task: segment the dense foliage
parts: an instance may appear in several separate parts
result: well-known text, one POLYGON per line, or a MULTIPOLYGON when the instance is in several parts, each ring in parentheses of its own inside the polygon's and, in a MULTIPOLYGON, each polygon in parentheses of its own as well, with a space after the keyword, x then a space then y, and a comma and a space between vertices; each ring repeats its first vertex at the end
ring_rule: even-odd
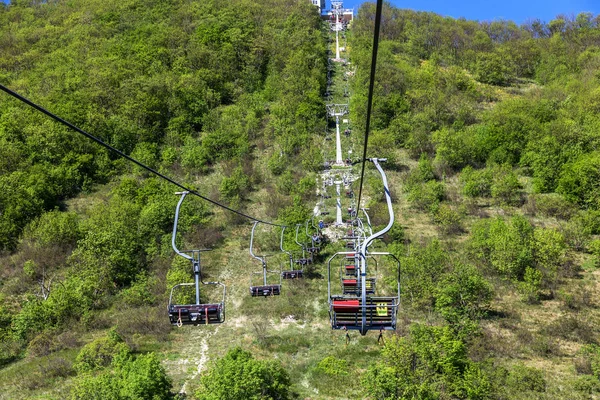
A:
MULTIPOLYGON (((182 248, 217 247, 203 259, 203 278, 227 282, 227 325, 172 332, 164 313, 169 287, 191 279, 189 262, 172 256, 171 235, 176 199, 171 186, 2 94, 0 117, 0 375, 12 384, 26 375, 23 396, 47 389, 61 399, 170 399, 182 383, 190 398, 217 399, 321 397, 420 398, 590 398, 600 393, 600 358, 594 276, 600 263, 600 161, 597 112, 600 108, 600 18, 587 14, 517 25, 509 21, 478 22, 395 8, 385 4, 369 154, 388 158, 397 222, 385 239, 388 249, 401 260, 402 307, 396 334, 362 338, 328 335, 323 261, 335 247, 328 247, 306 271, 306 280, 285 283, 284 295, 264 302, 246 301, 248 273, 247 228, 240 219, 189 196, 181 210, 177 243, 182 248), (205 371, 183 384, 180 370, 207 360, 205 371), (560 370, 561 385, 547 378, 560 370)), ((191 0, 144 2, 137 0, 14 1, 0 8, 0 81, 141 161, 233 207, 294 227, 311 217, 317 173, 323 166, 328 44, 323 25, 309 1, 191 0)), ((334 76, 343 68, 335 64, 332 80, 349 80, 352 129, 359 133, 364 127, 374 8, 367 2, 343 39, 349 42, 352 75, 334 76)), ((364 189, 374 226, 388 221, 379 180, 367 176, 364 189)), ((264 249, 278 250, 279 229, 264 228, 264 249)), ((298 251, 293 228, 285 231, 284 247, 298 251)), ((382 287, 396 283, 384 261, 382 287)), ((358 149, 361 141, 354 135, 347 139, 358 149)))

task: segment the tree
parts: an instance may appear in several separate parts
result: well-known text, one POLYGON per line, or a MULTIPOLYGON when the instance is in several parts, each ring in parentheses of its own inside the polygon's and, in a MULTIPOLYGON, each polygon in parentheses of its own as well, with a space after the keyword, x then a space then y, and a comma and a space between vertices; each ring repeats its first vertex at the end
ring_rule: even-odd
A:
POLYGON ((251 353, 238 347, 231 350, 222 358, 216 361, 214 365, 201 376, 201 387, 196 393, 196 397, 200 400, 239 400, 278 399, 282 400, 292 398, 290 387, 291 382, 288 374, 278 362, 272 361, 262 361, 254 359, 251 353))

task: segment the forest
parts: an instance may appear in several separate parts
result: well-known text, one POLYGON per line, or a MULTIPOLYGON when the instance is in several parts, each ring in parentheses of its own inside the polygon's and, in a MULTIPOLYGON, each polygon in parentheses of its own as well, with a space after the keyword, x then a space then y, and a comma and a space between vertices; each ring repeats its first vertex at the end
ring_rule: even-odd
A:
MULTIPOLYGON (((510 21, 472 21, 397 8, 384 2, 368 151, 369 157, 385 157, 397 222, 376 249, 387 249, 401 261, 401 307, 396 331, 362 336, 331 330, 327 305, 326 259, 340 249, 341 243, 329 242, 303 279, 286 282, 281 296, 256 300, 247 294, 252 270, 261 268, 248 254, 251 225, 245 219, 197 199, 189 199, 181 209, 178 241, 182 248, 213 248, 202 256, 205 279, 225 282, 227 316, 223 324, 179 328, 170 324, 166 309, 171 286, 193 280, 189 264, 174 255, 171 243, 177 188, 0 92, 0 398, 97 399, 342 399, 592 399, 600 396, 600 208, 600 16, 585 13, 518 25, 510 21)), ((156 170, 228 206, 265 220, 293 226, 311 218, 318 176, 329 156, 326 149, 328 72, 335 37, 309 1, 191 0, 14 0, 0 7, 0 83, 156 170)), ((354 74, 333 79, 348 86, 353 150, 361 149, 363 141, 376 4, 364 3, 345 34, 347 55, 354 74)), ((365 179, 365 200, 374 228, 387 225, 387 211, 378 178, 370 170, 365 179)), ((263 225, 259 246, 268 248, 280 232, 263 225)), ((293 237, 288 231, 285 244, 293 247, 293 237)))

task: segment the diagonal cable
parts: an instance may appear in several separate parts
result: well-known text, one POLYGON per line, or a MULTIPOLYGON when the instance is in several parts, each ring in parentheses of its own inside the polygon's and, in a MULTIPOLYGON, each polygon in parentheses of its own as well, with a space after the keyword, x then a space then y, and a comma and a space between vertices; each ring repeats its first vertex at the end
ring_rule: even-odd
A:
POLYGON ((370 78, 368 93, 368 98, 366 120, 364 144, 362 160, 362 165, 360 179, 359 193, 357 205, 357 208, 360 208, 365 168, 367 157, 368 135, 369 137, 371 115, 374 86, 376 68, 380 29, 382 12, 382 6, 383 0, 377 0, 375 19, 374 35, 373 44, 371 65, 370 78))
POLYGON ((246 218, 268 225, 282 227, 283 225, 266 221, 256 218, 237 210, 231 208, 223 204, 209 198, 192 189, 157 171, 126 154, 96 137, 54 114, 19 94, 0 84, 0 89, 15 98, 39 111, 58 122, 83 135, 122 157, 155 175, 196 196, 212 204, 246 218))

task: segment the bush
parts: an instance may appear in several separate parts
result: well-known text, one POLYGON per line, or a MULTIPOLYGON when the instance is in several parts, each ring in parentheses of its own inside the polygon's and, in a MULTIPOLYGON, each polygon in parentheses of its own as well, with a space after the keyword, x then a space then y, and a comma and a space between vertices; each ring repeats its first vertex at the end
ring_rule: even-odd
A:
POLYGON ((448 205, 442 203, 433 213, 433 218, 434 222, 438 225, 443 233, 448 234, 457 233, 462 230, 461 221, 461 216, 458 212, 448 205))
POLYGON ((114 329, 111 329, 106 336, 97 339, 86 345, 82 348, 77 356, 74 367, 78 373, 90 372, 104 368, 110 365, 115 358, 123 359, 129 355, 129 347, 118 334, 114 329))
POLYGON ((250 189, 250 181, 249 177, 245 174, 241 166, 238 166, 228 177, 224 177, 219 188, 219 191, 224 198, 231 202, 237 199, 242 199, 247 193, 250 189))
POLYGON ((258 399, 279 399, 283 400, 292 398, 290 387, 291 382, 288 374, 278 362, 255 360, 250 352, 245 351, 238 347, 231 350, 222 358, 216 361, 214 365, 202 375, 200 380, 202 386, 195 394, 199 400, 235 400, 258 399))
POLYGON ((103 400, 107 399, 122 400, 133 400, 142 399, 163 400, 172 399, 171 382, 157 357, 152 353, 134 358, 113 359, 112 370, 102 372, 96 375, 86 373, 78 376, 71 392, 71 400, 103 400))
POLYGON ((514 216, 508 225, 501 217, 491 221, 485 220, 478 221, 473 227, 470 242, 470 246, 478 259, 482 259, 487 262, 499 273, 511 279, 521 280, 528 266, 533 267, 533 238, 534 228, 526 219, 520 216, 514 216))
POLYGON ((348 375, 348 365, 347 361, 343 359, 339 359, 333 356, 328 356, 319 362, 315 368, 315 372, 321 373, 332 376, 348 375))
POLYGON ((514 390, 520 392, 527 391, 544 392, 546 389, 546 382, 543 376, 543 372, 540 370, 520 365, 516 365, 509 373, 507 380, 507 385, 514 390))
POLYGON ((450 327, 428 326, 413 324, 408 337, 393 336, 386 342, 381 355, 381 360, 370 366, 362 380, 367 397, 381 399, 392 399, 397 398, 418 399, 464 398, 467 392, 475 398, 487 398, 490 394, 490 386, 488 377, 473 363, 468 358, 465 345, 450 327))
POLYGON ((460 180, 463 185, 463 193, 469 197, 491 197, 491 188, 493 180, 493 174, 492 170, 487 168, 479 170, 475 170, 471 167, 467 166, 462 171, 460 175, 460 180))
POLYGON ((546 194, 539 194, 530 196, 530 201, 535 204, 535 207, 539 213, 545 216, 555 217, 560 219, 567 220, 572 216, 575 211, 573 204, 567 201, 562 195, 554 193, 550 193, 546 194))
POLYGON ((562 170, 556 191, 566 196, 571 201, 575 202, 584 207, 597 210, 600 209, 600 170, 597 165, 600 165, 600 151, 583 155, 574 162, 565 165, 562 170))
POLYGON ((445 198, 445 188, 443 183, 432 180, 425 183, 421 183, 410 185, 409 188, 408 199, 414 207, 420 210, 432 212, 436 210, 439 204, 445 198))
POLYGON ((519 181, 518 178, 509 165, 492 167, 492 172, 494 176, 490 191, 492 198, 502 204, 517 206, 522 203, 522 194, 521 192, 522 186, 519 181))
POLYGON ((436 293, 436 310, 442 314, 450 323, 457 323, 466 318, 472 320, 477 320, 483 317, 488 311, 493 294, 493 290, 491 284, 485 280, 479 271, 474 267, 462 264, 458 264, 453 271, 438 283, 436 293))

